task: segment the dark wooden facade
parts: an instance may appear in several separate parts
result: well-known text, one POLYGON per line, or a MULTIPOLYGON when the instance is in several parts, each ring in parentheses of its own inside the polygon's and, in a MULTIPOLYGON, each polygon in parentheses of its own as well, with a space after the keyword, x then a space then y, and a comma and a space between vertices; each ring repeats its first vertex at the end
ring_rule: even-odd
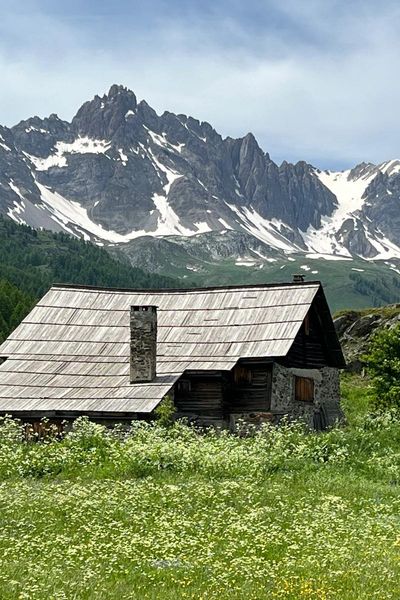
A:
POLYGON ((197 414, 200 418, 208 416, 210 420, 220 421, 224 419, 224 402, 225 392, 227 385, 227 378, 221 373, 216 373, 212 375, 208 373, 203 374, 199 373, 187 373, 176 383, 174 391, 174 399, 178 414, 182 414, 189 417, 197 414))
POLYGON ((303 322, 299 331, 286 357, 280 361, 283 365, 292 367, 318 369, 329 365, 329 355, 328 348, 321 322, 318 318, 317 310, 312 306, 303 322))
POLYGON ((217 422, 229 419, 230 414, 265 412, 270 411, 272 378, 272 362, 247 363, 244 361, 236 366, 230 373, 217 373, 212 376, 210 374, 188 373, 176 384, 174 392, 175 404, 177 408, 178 415, 190 417, 198 417, 200 421, 205 419, 209 422, 217 422))

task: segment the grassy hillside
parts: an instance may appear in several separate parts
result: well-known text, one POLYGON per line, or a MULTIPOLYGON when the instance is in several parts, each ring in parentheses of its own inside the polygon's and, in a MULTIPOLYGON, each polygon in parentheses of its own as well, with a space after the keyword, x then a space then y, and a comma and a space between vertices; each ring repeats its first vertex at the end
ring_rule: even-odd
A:
POLYGON ((202 271, 194 272, 191 277, 211 282, 236 283, 251 283, 284 282, 291 281, 294 273, 303 273, 307 280, 318 280, 322 281, 327 298, 332 311, 348 308, 356 309, 393 303, 398 301, 400 297, 400 276, 383 264, 378 264, 360 259, 355 259, 351 261, 330 261, 322 259, 307 259, 303 256, 293 256, 291 261, 280 259, 273 263, 266 263, 256 266, 238 266, 232 261, 226 261, 216 267, 210 268, 207 275, 202 271))
MULTIPOLYGON (((126 256, 133 264, 137 264, 138 257, 147 270, 159 273, 168 273, 185 285, 190 281, 198 285, 252 284, 271 282, 291 282, 294 273, 303 273, 308 280, 318 279, 323 282, 330 306, 333 311, 349 308, 355 309, 394 303, 400 298, 400 261, 369 261, 359 258, 348 260, 328 260, 321 258, 307 258, 304 254, 285 256, 276 252, 268 252, 269 259, 265 260, 243 244, 243 259, 229 258, 229 248, 219 240, 212 239, 211 234, 202 234, 201 240, 171 237, 157 240, 147 237, 137 239, 109 250, 117 256, 126 256)), ((231 250, 234 257, 238 251, 238 247, 233 245, 231 250)), ((267 254, 266 249, 260 249, 261 256, 267 254)))
POLYGON ((3 600, 56 598, 103 599, 216 599, 220 600, 271 599, 368 600, 372 598, 400 598, 400 492, 400 422, 390 415, 368 418, 368 387, 347 377, 344 388, 344 402, 350 425, 320 434, 307 433, 295 425, 279 429, 267 428, 250 438, 214 434, 202 435, 179 424, 168 431, 158 426, 138 425, 124 435, 81 421, 65 439, 44 444, 20 442, 20 429, 11 422, 0 428, 0 596, 3 600))

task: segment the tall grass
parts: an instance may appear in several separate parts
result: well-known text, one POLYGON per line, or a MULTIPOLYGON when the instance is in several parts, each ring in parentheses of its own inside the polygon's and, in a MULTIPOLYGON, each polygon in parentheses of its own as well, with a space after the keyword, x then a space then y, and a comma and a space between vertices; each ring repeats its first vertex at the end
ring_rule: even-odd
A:
POLYGON ((396 452, 400 449, 400 424, 396 413, 387 412, 380 415, 359 417, 357 423, 350 428, 336 427, 323 433, 306 431, 301 423, 284 423, 278 428, 265 423, 259 430, 246 427, 236 436, 224 431, 210 430, 206 432, 178 423, 166 428, 155 423, 133 422, 127 430, 118 426, 110 430, 83 417, 76 420, 71 431, 62 436, 50 435, 42 442, 26 441, 24 428, 16 421, 7 418, 0 421, 0 480, 33 479, 111 479, 140 478, 167 473, 202 476, 208 478, 246 478, 263 477, 276 472, 316 471, 332 466, 353 469, 371 478, 386 481, 400 475, 396 452))
POLYGON ((346 381, 345 398, 349 425, 318 434, 306 431, 299 423, 286 424, 279 428, 268 426, 236 436, 221 432, 201 432, 178 423, 168 429, 157 424, 135 423, 128 429, 107 429, 84 418, 78 420, 70 432, 61 437, 54 431, 44 442, 27 441, 19 423, 6 418, 0 426, 0 598, 59 599, 235 599, 292 598, 339 599, 400 598, 400 422, 395 412, 372 416, 368 415, 368 398, 346 381))

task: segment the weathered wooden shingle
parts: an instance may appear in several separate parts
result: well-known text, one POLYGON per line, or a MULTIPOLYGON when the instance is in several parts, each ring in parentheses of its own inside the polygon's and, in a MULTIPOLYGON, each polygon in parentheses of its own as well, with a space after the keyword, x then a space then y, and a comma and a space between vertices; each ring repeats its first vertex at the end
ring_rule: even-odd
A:
POLYGON ((228 371, 242 358, 269 358, 286 356, 321 285, 317 282, 306 283, 183 290, 119 290, 61 286, 54 286, 1 346, 0 355, 8 358, 0 367, 0 411, 64 411, 126 413, 151 412, 185 370, 228 371), (151 384, 129 384, 129 314, 131 305, 156 305, 158 309, 157 377, 151 384))

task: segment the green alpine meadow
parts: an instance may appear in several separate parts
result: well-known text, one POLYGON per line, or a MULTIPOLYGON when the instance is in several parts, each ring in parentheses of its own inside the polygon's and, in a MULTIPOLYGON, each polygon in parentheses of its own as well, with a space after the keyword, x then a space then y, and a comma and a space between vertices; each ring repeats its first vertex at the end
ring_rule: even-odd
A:
POLYGON ((300 423, 288 423, 277 428, 266 424, 256 430, 243 424, 234 435, 221 431, 200 431, 181 423, 169 424, 167 409, 155 423, 134 422, 129 428, 114 427, 109 429, 80 417, 64 436, 48 423, 46 436, 38 441, 33 432, 11 419, 3 418, 0 429, 0 598, 5 599, 197 599, 263 599, 267 598, 340 600, 400 598, 400 419, 394 409, 377 412, 372 383, 357 376, 345 376, 342 382, 342 402, 348 422, 321 433, 306 431, 300 423))

